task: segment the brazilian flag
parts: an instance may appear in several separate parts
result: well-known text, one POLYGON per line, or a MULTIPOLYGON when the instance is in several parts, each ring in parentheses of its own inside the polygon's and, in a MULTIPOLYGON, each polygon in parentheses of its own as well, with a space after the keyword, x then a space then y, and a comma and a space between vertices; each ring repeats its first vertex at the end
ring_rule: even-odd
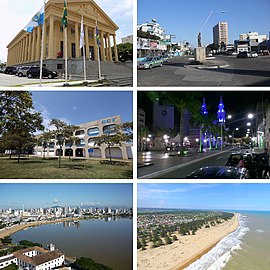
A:
POLYGON ((62 20, 62 24, 65 29, 67 26, 67 11, 66 4, 66 0, 64 0, 64 8, 62 20))

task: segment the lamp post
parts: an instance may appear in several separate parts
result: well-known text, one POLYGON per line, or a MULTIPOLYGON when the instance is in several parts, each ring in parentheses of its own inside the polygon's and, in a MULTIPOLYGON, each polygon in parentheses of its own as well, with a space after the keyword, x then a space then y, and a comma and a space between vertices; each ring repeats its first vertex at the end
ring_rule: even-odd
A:
POLYGON ((203 99, 200 111, 201 116, 200 119, 201 120, 200 123, 200 138, 199 143, 200 141, 199 148, 199 152, 202 152, 203 151, 202 142, 202 126, 203 128, 202 118, 208 114, 207 106, 206 105, 205 98, 203 98, 203 99))
POLYGON ((217 114, 219 123, 221 123, 221 152, 223 149, 223 124, 225 121, 226 117, 226 113, 224 109, 224 105, 222 100, 222 96, 220 96, 220 101, 218 106, 218 110, 217 114))
POLYGON ((199 45, 203 44, 201 42, 201 35, 202 31, 204 28, 209 19, 213 13, 225 13, 225 11, 210 11, 210 12, 204 23, 201 28, 199 33, 198 33, 198 47, 202 47, 200 46, 199 45), (199 43, 199 36, 200 38, 200 44, 199 43))

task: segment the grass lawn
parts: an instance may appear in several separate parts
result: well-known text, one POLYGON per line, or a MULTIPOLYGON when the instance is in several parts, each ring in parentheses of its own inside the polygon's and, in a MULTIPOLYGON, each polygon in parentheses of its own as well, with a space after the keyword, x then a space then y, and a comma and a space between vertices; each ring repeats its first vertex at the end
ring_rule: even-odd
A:
POLYGON ((132 179, 133 175, 132 162, 117 164, 113 165, 107 164, 103 164, 98 160, 89 160, 77 159, 73 160, 63 159, 61 161, 61 168, 58 168, 58 158, 48 158, 44 159, 40 158, 33 158, 22 158, 18 164, 16 159, 0 158, 0 178, 3 179, 132 179))

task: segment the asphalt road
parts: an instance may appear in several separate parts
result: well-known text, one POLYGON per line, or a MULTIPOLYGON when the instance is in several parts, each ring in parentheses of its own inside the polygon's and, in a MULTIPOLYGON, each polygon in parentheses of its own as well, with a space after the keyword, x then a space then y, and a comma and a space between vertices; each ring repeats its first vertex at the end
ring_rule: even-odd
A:
POLYGON ((207 166, 224 166, 226 163, 228 159, 231 152, 227 152, 223 152, 217 155, 208 157, 203 160, 192 163, 175 170, 172 171, 153 178, 160 179, 180 179, 184 178, 191 173, 196 170, 202 167, 207 166))
POLYGON ((270 56, 260 56, 257 58, 237 59, 236 56, 215 56, 215 59, 209 60, 203 69, 202 69, 197 66, 188 65, 190 56, 183 56, 181 57, 175 57, 171 59, 169 63, 165 64, 161 67, 152 68, 151 70, 138 70, 138 86, 270 86, 270 56))

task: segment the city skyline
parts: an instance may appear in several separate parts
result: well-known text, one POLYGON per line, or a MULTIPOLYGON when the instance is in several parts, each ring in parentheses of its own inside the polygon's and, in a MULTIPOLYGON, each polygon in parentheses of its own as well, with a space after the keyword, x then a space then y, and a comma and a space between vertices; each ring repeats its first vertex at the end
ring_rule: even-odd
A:
POLYGON ((239 34, 246 33, 253 31, 269 36, 270 22, 269 12, 270 8, 270 2, 266 0, 261 0, 255 5, 251 0, 243 1, 237 1, 229 0, 225 2, 219 2, 212 0, 203 3, 198 0, 193 1, 185 5, 181 4, 176 0, 171 1, 168 10, 164 10, 164 5, 159 1, 146 1, 138 0, 138 24, 150 22, 153 17, 161 26, 161 27, 166 29, 166 34, 172 34, 177 37, 172 42, 182 41, 184 40, 190 43, 193 47, 197 47, 197 36, 199 32, 211 11, 214 11, 207 22, 202 31, 202 43, 205 45, 213 43, 213 27, 219 22, 228 22, 229 36, 229 43, 232 43, 239 38, 239 34), (252 14, 247 21, 247 14, 252 14), (221 13, 220 11, 225 11, 225 13, 221 13))
POLYGON ((247 183, 243 184, 138 184, 138 208, 157 208, 180 209, 221 210, 236 211, 234 210, 266 211, 270 210, 270 184, 254 184, 247 183))
MULTIPOLYGON (((6 61, 7 55, 7 49, 6 47, 11 40, 15 37, 17 33, 23 29, 28 23, 33 16, 39 11, 42 6, 44 2, 43 0, 34 1, 30 0, 24 0, 23 4, 20 0, 2 0, 1 5, 2 15, 0 19, 0 23, 2 26, 1 30, 0 53, 0 61, 6 61), (4 27, 7 21, 10 22, 8 27, 4 27)), ((117 43, 121 43, 121 38, 126 36, 132 34, 133 8, 133 0, 118 1, 96 0, 95 2, 103 9, 114 22, 118 25, 119 29, 116 33, 117 43)))
POLYGON ((111 116, 120 115, 122 122, 133 122, 133 103, 132 92, 126 91, 90 91, 92 92, 80 91, 73 92, 67 91, 32 91, 32 96, 34 108, 36 111, 40 111, 44 120, 43 123, 47 129, 50 120, 55 118, 62 120, 70 124, 76 125, 109 117, 111 116))
POLYGON ((0 209, 22 209, 22 204, 25 209, 47 208, 57 206, 82 206, 103 207, 107 206, 114 207, 123 207, 132 208, 133 196, 132 184, 77 184, 73 183, 67 184, 31 184, 28 183, 24 184, 0 184, 0 195, 1 199, 0 204, 0 209))

